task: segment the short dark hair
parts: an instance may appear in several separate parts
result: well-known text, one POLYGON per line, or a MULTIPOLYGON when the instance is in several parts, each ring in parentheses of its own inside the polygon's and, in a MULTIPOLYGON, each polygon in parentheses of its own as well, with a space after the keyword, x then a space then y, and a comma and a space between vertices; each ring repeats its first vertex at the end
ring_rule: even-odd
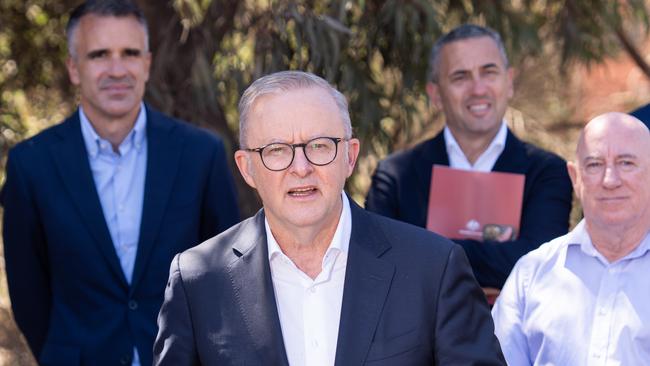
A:
POLYGON ((148 50, 148 40, 149 38, 146 20, 141 10, 136 3, 130 0, 88 0, 77 6, 71 13, 66 28, 66 33, 69 53, 73 58, 76 56, 74 47, 76 30, 82 17, 91 14, 102 16, 107 16, 122 17, 133 16, 143 26, 145 33, 145 46, 148 50))
POLYGON ((499 33, 490 28, 472 24, 464 24, 455 28, 438 39, 431 50, 429 61, 430 76, 429 80, 435 83, 438 81, 440 54, 443 47, 447 44, 462 40, 483 37, 489 37, 494 41, 503 59, 506 69, 509 64, 504 44, 499 33))

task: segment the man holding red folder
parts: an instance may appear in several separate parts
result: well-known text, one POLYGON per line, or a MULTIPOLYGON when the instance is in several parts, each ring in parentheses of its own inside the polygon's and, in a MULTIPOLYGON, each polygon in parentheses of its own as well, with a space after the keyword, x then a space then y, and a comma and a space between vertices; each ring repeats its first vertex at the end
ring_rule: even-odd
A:
POLYGON ((571 185, 564 161, 556 155, 521 141, 509 130, 503 118, 513 93, 513 71, 509 68, 504 46, 498 33, 485 27, 467 24, 456 28, 439 39, 433 47, 430 60, 431 76, 427 89, 431 102, 445 114, 446 125, 443 131, 435 137, 408 150, 396 153, 378 164, 366 202, 368 210, 422 227, 426 227, 432 168, 434 164, 449 166, 453 168, 486 172, 494 171, 523 174, 525 178, 518 238, 509 241, 460 239, 454 240, 464 248, 479 283, 485 287, 501 288, 517 259, 542 243, 567 232, 571 207, 571 185))

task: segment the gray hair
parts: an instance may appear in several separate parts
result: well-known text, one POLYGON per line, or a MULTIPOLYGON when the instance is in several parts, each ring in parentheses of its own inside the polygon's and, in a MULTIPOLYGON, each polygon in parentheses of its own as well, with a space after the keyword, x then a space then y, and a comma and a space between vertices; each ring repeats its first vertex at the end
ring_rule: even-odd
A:
POLYGON ((101 16, 105 16, 124 17, 133 16, 144 29, 145 37, 145 51, 149 51, 149 35, 146 20, 140 8, 133 1, 127 0, 88 0, 77 6, 71 13, 66 28, 66 32, 69 55, 76 60, 76 35, 79 23, 82 17, 91 14, 101 16))
POLYGON ((455 28, 438 39, 431 50, 429 61, 430 75, 430 80, 435 83, 438 83, 439 72, 440 55, 443 47, 448 44, 458 41, 467 39, 483 37, 489 37, 495 42, 504 62, 505 67, 507 68, 509 64, 504 44, 499 33, 490 28, 472 24, 464 24, 455 28))
POLYGON ((311 73, 299 71, 281 71, 259 78, 248 87, 243 94, 238 105, 240 133, 239 139, 240 147, 244 149, 246 140, 248 133, 248 125, 250 112, 257 99, 263 96, 277 94, 298 89, 317 87, 322 89, 329 93, 339 109, 341 119, 343 123, 345 138, 348 139, 352 137, 351 121, 348 109, 348 104, 345 96, 322 78, 311 73))

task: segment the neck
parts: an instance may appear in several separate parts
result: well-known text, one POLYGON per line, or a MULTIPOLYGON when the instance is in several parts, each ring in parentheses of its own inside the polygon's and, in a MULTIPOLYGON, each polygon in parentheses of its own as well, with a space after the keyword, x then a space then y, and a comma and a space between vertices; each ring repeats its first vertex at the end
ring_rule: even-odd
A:
POLYGON ((596 224, 592 225, 587 221, 587 230, 595 248, 600 253, 611 263, 624 257, 638 247, 647 234, 647 227, 645 226, 639 230, 639 225, 627 227, 615 227, 609 226, 605 227, 596 224))
POLYGON ((314 280, 322 270, 322 261, 325 254, 331 243, 337 228, 341 211, 339 210, 339 215, 326 223, 317 227, 285 228, 279 225, 274 225, 273 220, 267 216, 272 233, 276 241, 285 255, 290 258, 299 269, 314 280))
POLYGON ((110 142, 114 151, 118 151, 120 145, 133 128, 137 117, 140 111, 140 108, 134 110, 123 116, 118 118, 108 117, 100 113, 96 113, 93 108, 86 108, 82 102, 82 107, 84 107, 84 112, 95 131, 101 138, 110 142))
POLYGON ((450 132, 451 132, 463 153, 472 166, 480 156, 480 155, 484 153, 495 137, 499 130, 499 129, 489 133, 483 133, 473 134, 461 133, 450 128, 450 132))

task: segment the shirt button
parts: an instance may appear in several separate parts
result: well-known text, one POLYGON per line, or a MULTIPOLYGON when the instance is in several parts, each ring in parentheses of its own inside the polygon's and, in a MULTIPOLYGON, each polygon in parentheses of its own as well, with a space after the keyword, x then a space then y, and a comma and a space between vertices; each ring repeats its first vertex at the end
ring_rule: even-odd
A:
POLYGON ((316 293, 317 289, 316 291, 316 287, 313 286, 309 288, 309 292, 313 294, 316 293))
POLYGON ((314 348, 318 348, 319 344, 317 340, 312 340, 312 345, 314 348))
POLYGON ((124 210, 124 206, 123 204, 119 204, 118 208, 120 212, 123 212, 124 210))
POLYGON ((128 303, 128 305, 129 309, 134 310, 136 310, 138 308, 138 304, 137 301, 133 300, 130 300, 128 303))
POLYGON ((598 353, 594 353, 592 356, 594 357, 592 358, 598 359, 602 356, 598 353))

